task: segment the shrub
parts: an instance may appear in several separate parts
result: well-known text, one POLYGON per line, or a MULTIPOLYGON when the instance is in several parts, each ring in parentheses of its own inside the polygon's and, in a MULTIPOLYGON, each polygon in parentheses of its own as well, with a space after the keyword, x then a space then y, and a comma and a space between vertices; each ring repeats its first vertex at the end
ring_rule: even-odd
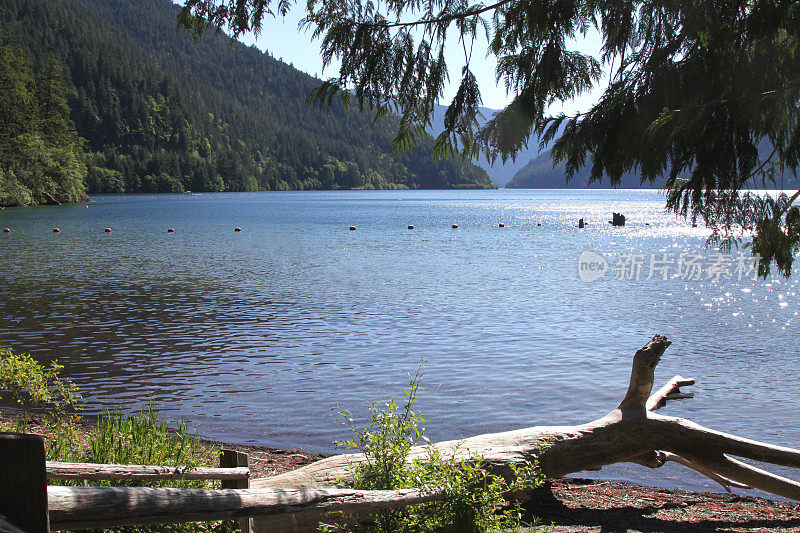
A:
POLYGON ((544 481, 536 462, 514 469, 510 481, 489 473, 481 467, 481 458, 475 454, 461 459, 457 449, 451 454, 446 454, 431 446, 426 447, 426 457, 409 462, 410 450, 421 441, 427 442, 424 432, 425 418, 412 409, 420 391, 421 365, 411 378, 409 389, 404 391, 407 400, 399 406, 393 397, 380 408, 374 404, 368 406, 371 420, 367 427, 359 429, 354 426, 352 413, 348 411, 340 412, 339 416, 354 433, 354 438, 336 445, 359 451, 365 455, 366 461, 353 467, 354 488, 369 490, 413 488, 426 488, 443 490, 448 494, 446 499, 394 510, 381 510, 374 512, 368 520, 344 516, 342 522, 324 526, 329 531, 387 532, 454 532, 516 531, 524 525, 519 506, 506 501, 504 495, 534 488, 544 481))
POLYGON ((12 401, 23 407, 45 406, 50 408, 49 412, 54 421, 61 421, 80 408, 82 400, 76 385, 68 379, 59 377, 63 367, 53 360, 47 367, 41 364, 28 354, 14 352, 8 348, 0 348, 0 399, 12 401))

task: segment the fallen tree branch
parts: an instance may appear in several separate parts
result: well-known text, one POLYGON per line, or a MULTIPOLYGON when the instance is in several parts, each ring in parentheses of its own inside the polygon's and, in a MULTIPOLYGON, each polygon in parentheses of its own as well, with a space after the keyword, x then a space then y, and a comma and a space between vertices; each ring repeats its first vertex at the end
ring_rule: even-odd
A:
POLYGON ((715 457, 705 458, 696 457, 691 460, 703 463, 708 468, 730 479, 764 491, 791 499, 800 500, 800 483, 793 480, 776 475, 721 454, 715 457))
POLYGON ((646 407, 648 411, 656 411, 665 405, 667 400, 672 400, 688 398, 692 398, 695 394, 691 393, 684 393, 680 391, 680 387, 694 385, 695 379, 687 379, 677 375, 670 380, 660 389, 651 395, 646 402, 646 407))
MULTIPOLYGON (((655 469, 670 460, 702 473, 725 488, 754 488, 800 501, 800 483, 764 471, 728 457, 734 456, 796 468, 800 467, 800 450, 768 444, 712 430, 685 419, 660 415, 655 412, 669 399, 685 396, 680 387, 692 385, 694 380, 676 376, 652 395, 655 368, 670 343, 665 337, 657 335, 634 355, 628 390, 617 408, 598 420, 575 426, 539 426, 500 433, 480 435, 457 441, 449 441, 433 444, 440 452, 468 460, 480 456, 483 468, 500 475, 513 475, 510 466, 523 464, 537 458, 543 474, 551 478, 622 462, 635 462, 655 469)), ((366 459, 360 454, 332 456, 307 466, 274 477, 253 480, 252 487, 332 487, 347 484, 352 478, 352 467, 366 459)), ((413 447, 408 460, 424 459, 429 453, 425 447, 413 447)))
POLYGON ((631 462, 645 466, 649 468, 659 468, 669 461, 678 463, 694 470, 721 485, 727 492, 731 493, 731 487, 746 489, 751 489, 749 486, 726 478, 712 471, 700 464, 696 463, 670 452, 660 451, 653 451, 632 459, 631 462))

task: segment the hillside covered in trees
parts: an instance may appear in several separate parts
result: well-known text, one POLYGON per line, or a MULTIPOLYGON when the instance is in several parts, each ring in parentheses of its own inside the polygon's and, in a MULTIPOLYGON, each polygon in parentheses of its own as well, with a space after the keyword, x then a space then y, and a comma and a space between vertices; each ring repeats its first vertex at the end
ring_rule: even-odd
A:
MULTIPOLYGON (((590 184, 590 168, 584 167, 567 183, 565 166, 562 162, 554 166, 550 150, 546 150, 528 162, 525 166, 521 168, 505 186, 507 188, 585 188, 589 187, 598 188, 609 188, 613 187, 606 176, 602 181, 590 184)), ((619 188, 657 188, 661 185, 652 184, 648 182, 642 183, 638 177, 632 173, 625 173, 620 180, 619 188)))
POLYGON ((432 160, 432 138, 425 138, 410 152, 395 154, 389 147, 397 128, 396 118, 374 120, 354 110, 345 111, 339 103, 324 109, 306 104, 306 97, 319 81, 252 47, 231 41, 224 35, 208 35, 196 40, 176 29, 177 6, 166 0, 4 0, 0 5, 0 42, 29 63, 32 72, 44 72, 47 64, 62 65, 71 122, 83 142, 87 192, 147 192, 281 190, 290 189, 491 187, 491 181, 482 169, 456 160, 432 160))
MULTIPOLYGON (((581 168, 569 182, 566 181, 566 168, 563 162, 554 166, 551 152, 547 149, 524 165, 504 187, 509 188, 611 188, 612 185, 606 175, 601 181, 590 182, 591 167, 587 166, 581 168)), ((796 177, 792 172, 788 170, 782 173, 776 173, 774 185, 768 181, 766 185, 756 178, 752 180, 751 186, 756 189, 772 188, 785 189, 795 189, 800 188, 800 178, 796 177)), ((632 172, 627 172, 622 175, 619 183, 613 187, 628 189, 645 188, 659 188, 663 186, 663 182, 652 183, 648 181, 642 182, 639 176, 632 172)), ((759 156, 762 161, 767 159, 773 148, 765 141, 759 148, 759 156)))
POLYGON ((0 45, 0 205, 25 205, 39 203, 75 202, 85 198, 83 182, 86 171, 80 142, 71 125, 62 69, 59 63, 52 59, 46 61, 35 76, 27 57, 19 50, 13 47, 0 45))

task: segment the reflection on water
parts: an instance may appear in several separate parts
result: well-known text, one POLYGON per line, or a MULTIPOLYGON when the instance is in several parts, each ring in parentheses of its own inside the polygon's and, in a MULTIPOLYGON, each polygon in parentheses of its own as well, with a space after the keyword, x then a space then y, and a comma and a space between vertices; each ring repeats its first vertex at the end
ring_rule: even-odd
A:
MULTIPOLYGON (((588 249, 612 258, 618 254, 711 253, 704 248, 706 233, 663 212, 664 198, 652 191, 531 191, 377 192, 271 193, 152 196, 105 196, 88 205, 1 211, 0 224, 13 230, 0 236, 0 343, 46 359, 58 358, 88 397, 90 409, 117 405, 133 409, 151 400, 169 417, 187 416, 203 434, 224 440, 323 450, 345 435, 330 411, 337 404, 356 411, 363 402, 398 394, 419 361, 425 359, 422 409, 428 416, 430 438, 441 439, 543 423, 574 423, 604 415, 625 391, 631 355, 656 332, 674 340, 657 373, 661 381, 677 373, 698 378, 695 400, 669 405, 664 411, 740 435, 796 446, 799 439, 798 277, 761 281, 660 279, 579 281, 577 255, 588 249), (625 213, 629 222, 623 229, 608 226, 612 211, 625 213), (581 232, 575 226, 580 217, 589 223, 581 232)), ((654 479, 650 470, 610 470, 633 480, 654 479)))

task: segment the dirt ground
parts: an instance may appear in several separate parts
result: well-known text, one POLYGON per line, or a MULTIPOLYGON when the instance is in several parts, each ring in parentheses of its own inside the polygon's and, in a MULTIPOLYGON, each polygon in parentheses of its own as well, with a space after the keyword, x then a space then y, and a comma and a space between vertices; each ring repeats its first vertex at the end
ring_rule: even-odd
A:
POLYGON ((307 452, 300 450, 287 450, 272 448, 206 441, 213 445, 246 453, 248 454, 249 467, 251 472, 251 478, 258 478, 269 477, 304 466, 327 456, 326 454, 307 452))
POLYGON ((543 525, 553 524, 555 532, 623 532, 630 531, 653 532, 760 532, 765 531, 800 532, 800 503, 717 493, 703 493, 641 486, 628 483, 565 478, 553 480, 550 485, 539 490, 528 506, 533 514, 541 518, 543 525))

